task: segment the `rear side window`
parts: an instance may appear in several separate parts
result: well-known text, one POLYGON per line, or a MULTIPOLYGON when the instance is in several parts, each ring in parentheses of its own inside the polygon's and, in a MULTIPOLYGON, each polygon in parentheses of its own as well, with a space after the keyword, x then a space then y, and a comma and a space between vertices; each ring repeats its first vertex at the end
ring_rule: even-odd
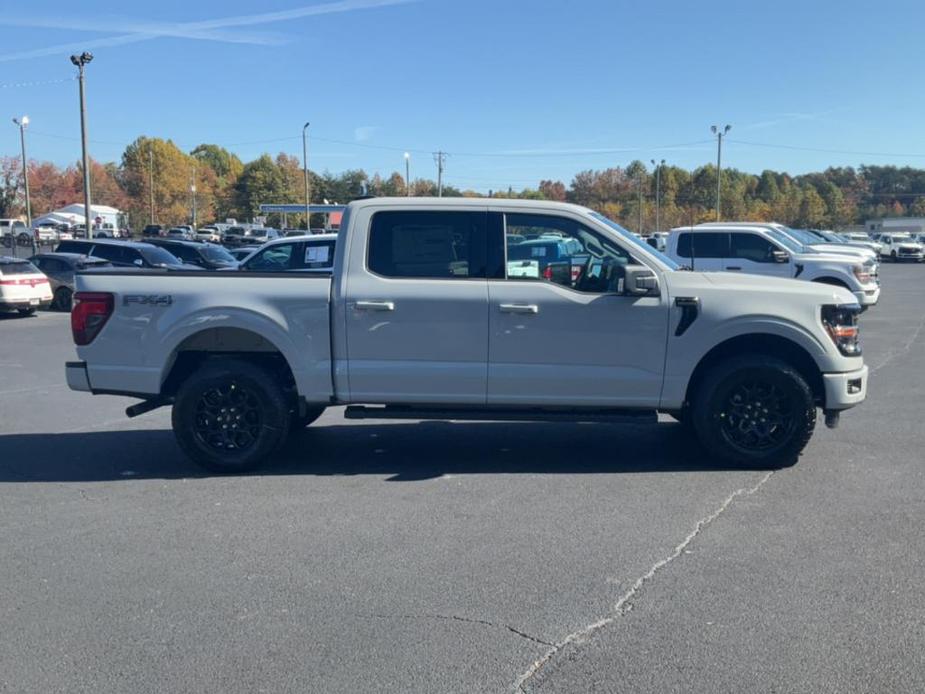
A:
POLYGON ((729 248, 729 233, 692 233, 684 232, 679 235, 677 253, 682 258, 723 258, 728 257, 729 248))
POLYGON ((327 269, 332 267, 333 263, 335 243, 334 241, 318 242, 306 242, 300 251, 297 267, 301 269, 327 269))
POLYGON ((88 254, 92 248, 93 244, 85 242, 68 240, 64 240, 59 243, 56 249, 57 252, 64 253, 71 253, 88 254))
POLYGON ((371 223, 368 254, 368 269, 384 277, 428 279, 447 279, 486 278, 487 214, 482 212, 407 211, 375 212, 371 223))
POLYGON ((731 238, 731 249, 729 257, 763 263, 770 263, 774 262, 773 252, 779 249, 768 240, 757 234, 741 233, 732 233, 731 238))
POLYGON ((40 274, 40 271, 31 262, 13 262, 0 264, 0 275, 7 276, 11 275, 32 274, 40 274))

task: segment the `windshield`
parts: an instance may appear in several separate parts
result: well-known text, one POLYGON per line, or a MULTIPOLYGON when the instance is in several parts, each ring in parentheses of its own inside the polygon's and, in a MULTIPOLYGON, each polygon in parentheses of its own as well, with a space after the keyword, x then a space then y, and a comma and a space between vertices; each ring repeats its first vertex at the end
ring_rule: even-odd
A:
MULTIPOLYGON (((789 250, 796 253, 811 253, 812 251, 787 234, 773 228, 766 229, 769 236, 789 250)), ((788 232, 794 233, 798 230, 788 230, 788 232)))
POLYGON ((34 274, 41 274, 37 267, 35 267, 32 263, 25 261, 13 261, 0 263, 0 275, 34 274))
POLYGON ((641 239, 630 232, 617 223, 602 215, 596 212, 591 212, 590 216, 606 225, 624 239, 631 242, 657 258, 672 270, 678 270, 682 267, 673 260, 645 242, 641 239))
POLYGON ((140 249, 141 254, 147 263, 155 266, 172 265, 177 265, 182 264, 180 260, 170 253, 162 248, 158 247, 140 249))
POLYGON ((220 246, 205 245, 200 248, 200 254, 208 260, 226 262, 236 262, 234 257, 224 248, 220 246))

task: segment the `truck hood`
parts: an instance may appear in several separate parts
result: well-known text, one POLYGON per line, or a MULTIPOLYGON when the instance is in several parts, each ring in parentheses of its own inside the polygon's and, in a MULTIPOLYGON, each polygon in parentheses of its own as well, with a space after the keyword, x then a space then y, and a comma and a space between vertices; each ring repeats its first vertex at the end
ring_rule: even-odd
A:
POLYGON ((863 258, 872 258, 875 254, 873 250, 868 248, 855 247, 847 245, 822 243, 824 244, 814 244, 810 246, 813 250, 826 255, 835 255, 856 257, 863 258))
POLYGON ((672 297, 692 294, 696 295, 700 292, 724 292, 734 299, 738 299, 749 293, 759 293, 764 296, 774 293, 791 298, 801 298, 815 303, 856 304, 857 300, 851 292, 841 287, 795 279, 723 272, 696 272, 678 271, 667 274, 669 291, 672 297))

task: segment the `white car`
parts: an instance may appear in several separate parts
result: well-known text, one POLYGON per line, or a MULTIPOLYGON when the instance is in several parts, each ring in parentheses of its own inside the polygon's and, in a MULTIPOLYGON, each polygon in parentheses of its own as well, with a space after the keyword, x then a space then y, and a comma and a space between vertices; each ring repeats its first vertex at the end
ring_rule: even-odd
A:
POLYGON ((0 256, 0 308, 7 310, 16 310, 22 315, 31 315, 40 307, 48 306, 53 298, 50 284, 48 278, 30 262, 24 259, 0 256))
POLYGON ((823 253, 809 249, 775 227, 756 224, 717 223, 673 229, 669 239, 667 255, 677 262, 698 271, 717 272, 735 272, 792 278, 842 287, 852 292, 861 306, 866 307, 876 304, 879 299, 880 291, 877 261, 844 254, 823 253))
POLYGON ((885 232, 877 239, 881 245, 880 257, 895 262, 907 260, 921 263, 925 257, 925 245, 915 240, 911 234, 906 232, 885 232))
POLYGON ((48 222, 49 223, 42 223, 34 226, 33 231, 35 237, 38 242, 54 242, 59 240, 59 233, 56 224, 48 222))
POLYGON ((204 226, 195 231, 195 240, 213 243, 220 243, 222 239, 221 233, 217 227, 213 226, 204 226))

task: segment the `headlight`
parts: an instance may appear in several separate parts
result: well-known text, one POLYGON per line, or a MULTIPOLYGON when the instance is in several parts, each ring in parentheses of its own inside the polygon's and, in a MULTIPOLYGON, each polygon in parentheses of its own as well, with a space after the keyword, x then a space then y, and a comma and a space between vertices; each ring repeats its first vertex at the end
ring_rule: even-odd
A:
POLYGON ((858 316, 861 310, 859 305, 826 305, 822 307, 821 321, 827 332, 841 353, 846 356, 858 356, 862 354, 859 338, 858 316))
POLYGON ((871 265, 855 265, 852 269, 855 276, 861 284, 867 284, 871 282, 872 276, 872 272, 871 265))

